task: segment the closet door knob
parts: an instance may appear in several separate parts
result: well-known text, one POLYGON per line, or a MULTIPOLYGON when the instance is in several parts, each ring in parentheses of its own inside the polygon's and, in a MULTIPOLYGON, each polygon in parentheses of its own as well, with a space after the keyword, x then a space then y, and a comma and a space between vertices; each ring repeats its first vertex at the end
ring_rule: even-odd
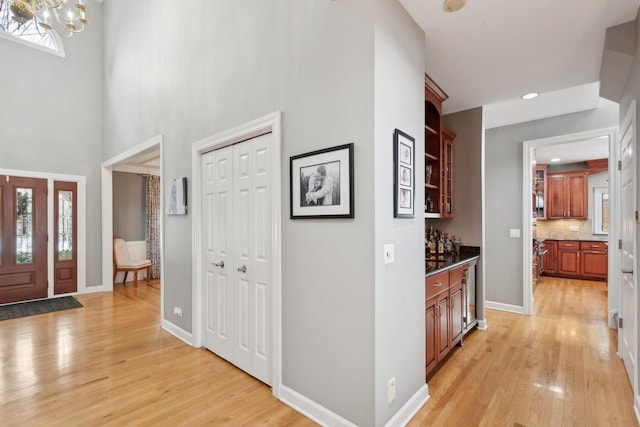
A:
POLYGON ((219 263, 212 263, 212 266, 217 267, 225 268, 224 267, 224 260, 223 260, 219 263))
POLYGON ((245 265, 242 265, 241 267, 237 269, 239 272, 246 273, 247 269, 245 265))

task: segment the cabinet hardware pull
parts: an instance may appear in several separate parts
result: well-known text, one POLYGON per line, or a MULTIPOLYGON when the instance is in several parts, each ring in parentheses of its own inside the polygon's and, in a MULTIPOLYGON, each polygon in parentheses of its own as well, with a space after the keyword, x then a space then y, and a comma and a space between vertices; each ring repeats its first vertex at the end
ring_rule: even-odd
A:
POLYGON ((432 285, 435 287, 441 287, 442 285, 442 283, 440 282, 436 282, 432 285))
POLYGON ((219 263, 212 263, 212 266, 217 267, 225 268, 224 267, 224 260, 223 260, 219 263))
POLYGON ((633 274, 633 269, 627 270, 628 269, 623 269, 620 271, 624 274, 633 274))

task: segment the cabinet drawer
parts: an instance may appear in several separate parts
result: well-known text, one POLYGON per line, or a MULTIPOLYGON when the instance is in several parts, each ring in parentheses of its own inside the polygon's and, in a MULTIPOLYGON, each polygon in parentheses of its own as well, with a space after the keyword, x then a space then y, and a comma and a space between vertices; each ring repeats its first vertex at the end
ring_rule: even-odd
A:
POLYGON ((469 267, 467 266, 461 266, 450 270, 449 285, 453 285, 461 283, 463 278, 465 269, 469 267))
POLYGON ((579 250, 580 250, 580 242, 578 241, 559 241, 558 244, 558 249, 579 250))
POLYGON ((580 246, 581 250, 595 251, 602 252, 606 251, 607 249, 607 245, 603 242, 581 242, 580 246))
POLYGON ((425 299, 429 299, 430 297, 434 296, 439 293, 448 289, 449 285, 449 271, 445 271, 440 273, 430 276, 425 279, 425 299))

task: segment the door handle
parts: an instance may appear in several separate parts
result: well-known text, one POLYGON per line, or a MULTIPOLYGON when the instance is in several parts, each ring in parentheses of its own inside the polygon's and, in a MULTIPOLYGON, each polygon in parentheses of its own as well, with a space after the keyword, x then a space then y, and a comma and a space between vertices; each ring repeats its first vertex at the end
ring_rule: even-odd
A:
POLYGON ((219 263, 212 263, 212 266, 217 267, 225 268, 224 267, 224 260, 223 260, 219 263))
POLYGON ((246 273, 247 270, 246 265, 242 265, 241 267, 237 269, 239 272, 246 273))
POLYGON ((620 271, 624 274, 633 274, 633 270, 632 269, 630 270, 623 269, 620 271))

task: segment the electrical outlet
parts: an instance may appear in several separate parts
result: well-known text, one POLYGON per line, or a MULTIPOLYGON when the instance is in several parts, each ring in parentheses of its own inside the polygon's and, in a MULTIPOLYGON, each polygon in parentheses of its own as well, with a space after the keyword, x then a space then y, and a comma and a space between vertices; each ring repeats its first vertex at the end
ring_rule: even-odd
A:
POLYGON ((510 229, 510 237, 513 238, 520 238, 520 229, 510 229))
POLYGON ((389 403, 396 399, 396 378, 394 377, 388 381, 388 391, 387 389, 388 395, 388 401, 389 403))
POLYGON ((569 225, 569 230, 573 232, 578 232, 580 229, 580 227, 576 225, 571 225, 570 227, 569 225))
POLYGON ((175 306, 173 310, 173 314, 179 317, 182 317, 182 309, 183 308, 175 306))

